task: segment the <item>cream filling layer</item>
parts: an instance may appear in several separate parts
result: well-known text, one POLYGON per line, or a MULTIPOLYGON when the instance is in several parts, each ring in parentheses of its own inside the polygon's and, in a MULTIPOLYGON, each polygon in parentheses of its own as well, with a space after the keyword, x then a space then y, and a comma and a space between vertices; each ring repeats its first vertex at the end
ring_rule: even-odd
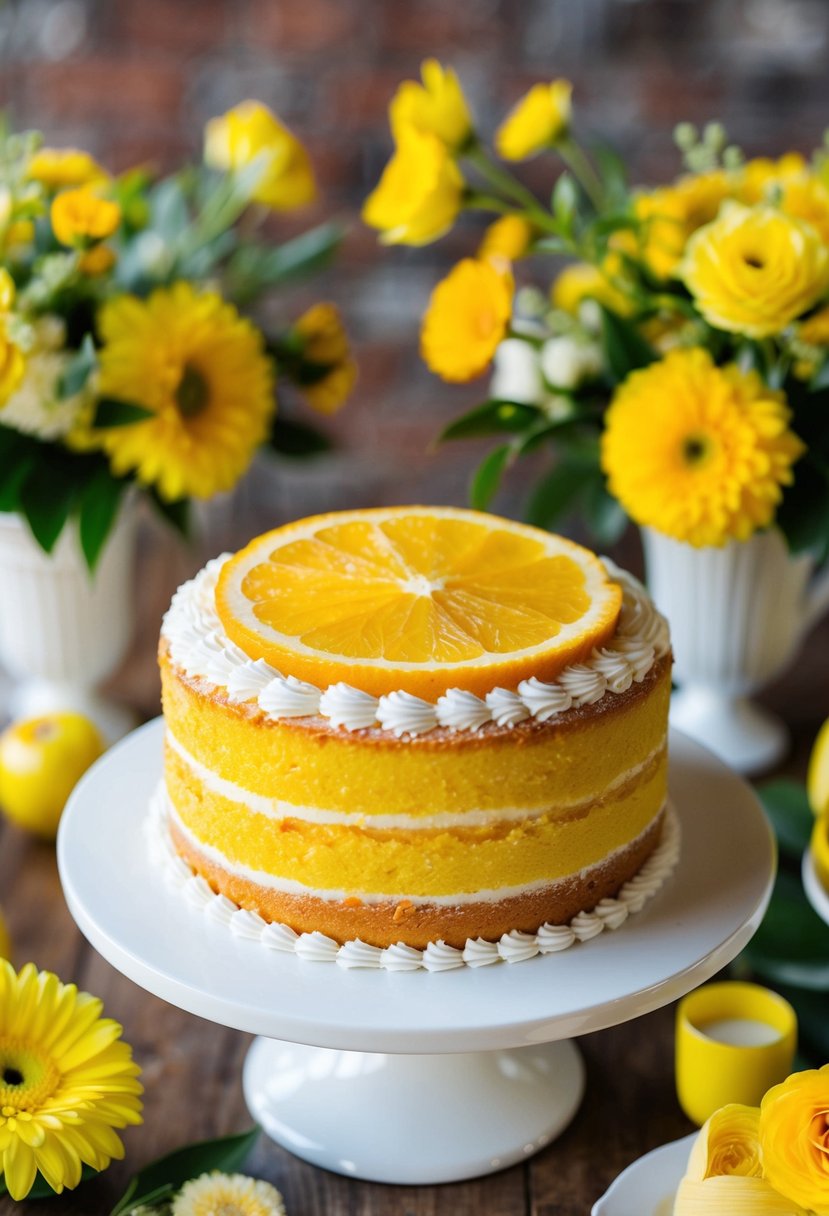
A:
MULTIPOLYGON (((577 879, 583 879, 598 866, 603 866, 640 841, 650 829, 653 821, 638 835, 596 863, 572 874, 559 877, 552 882, 546 878, 531 883, 459 894, 419 896, 408 893, 369 893, 353 890, 312 888, 291 879, 281 878, 229 860, 222 851, 204 842, 183 823, 162 780, 154 797, 164 800, 163 811, 190 846, 229 874, 260 886, 298 897, 309 897, 326 901, 341 902, 348 898, 358 897, 365 904, 397 903, 404 899, 415 905, 455 906, 478 903, 493 903, 543 890, 556 885, 577 879)), ((663 803, 654 819, 665 810, 667 803, 663 803)))
MULTIPOLYGON (((490 810, 475 810, 459 813, 446 812, 425 816, 415 816, 404 814, 366 814, 359 812, 344 812, 296 805, 254 793, 220 776, 197 760, 175 737, 168 727, 165 740, 171 749, 201 783, 208 792, 240 804, 247 810, 277 821, 289 818, 311 823, 373 828, 379 830, 433 830, 469 827, 484 827, 499 823, 531 819, 551 812, 571 813, 580 807, 589 805, 596 799, 579 799, 569 803, 558 802, 554 808, 531 810, 515 808, 498 808, 490 810)), ((640 763, 619 774, 611 783, 603 787, 602 794, 608 794, 621 787, 647 768, 666 747, 666 736, 640 763)))

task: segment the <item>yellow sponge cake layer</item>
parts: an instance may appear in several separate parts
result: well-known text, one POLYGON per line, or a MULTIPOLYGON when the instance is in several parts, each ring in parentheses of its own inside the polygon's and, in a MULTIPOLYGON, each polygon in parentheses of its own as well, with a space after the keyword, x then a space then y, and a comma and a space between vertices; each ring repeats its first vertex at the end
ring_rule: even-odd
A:
POLYGON ((164 715, 171 735, 191 757, 211 773, 248 791, 298 807, 312 807, 370 816, 395 813, 414 816, 511 808, 533 812, 575 805, 600 796, 624 774, 648 761, 664 743, 670 687, 670 658, 658 660, 644 679, 624 693, 563 714, 551 722, 525 721, 514 727, 489 726, 473 733, 438 729, 418 738, 402 739, 379 729, 346 732, 319 718, 270 720, 252 703, 232 704, 220 691, 172 666, 164 647, 161 654, 164 715))

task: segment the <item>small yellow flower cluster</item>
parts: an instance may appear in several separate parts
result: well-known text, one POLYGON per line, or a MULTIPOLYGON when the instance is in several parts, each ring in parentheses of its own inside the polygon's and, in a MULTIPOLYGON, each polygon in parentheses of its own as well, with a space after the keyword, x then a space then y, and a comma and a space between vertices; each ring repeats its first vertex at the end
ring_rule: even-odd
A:
POLYGON ((744 1212, 759 1216, 807 1216, 808 1212, 822 1216, 829 1211, 829 1064, 820 1069, 796 1073, 766 1093, 759 1108, 729 1105, 714 1113, 699 1132, 675 1201, 674 1216, 717 1216, 729 1212, 744 1212))

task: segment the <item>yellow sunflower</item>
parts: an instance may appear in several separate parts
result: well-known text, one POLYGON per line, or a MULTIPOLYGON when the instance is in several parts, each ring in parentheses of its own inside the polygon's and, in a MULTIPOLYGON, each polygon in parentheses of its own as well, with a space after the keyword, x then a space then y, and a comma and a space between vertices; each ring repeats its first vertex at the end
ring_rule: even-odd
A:
POLYGON ((239 1174, 230 1175, 214 1171, 187 1182, 172 1202, 171 1216, 285 1216, 284 1202, 279 1191, 269 1183, 239 1174))
POLYGON ((9 1194, 17 1201, 28 1195, 38 1172, 55 1192, 78 1186, 84 1164, 100 1171, 124 1155, 123 1145, 113 1129, 141 1122, 139 1067, 132 1061, 131 1048, 120 1039, 122 1028, 114 1020, 101 1018, 101 1001, 62 982, 52 973, 38 971, 30 962, 17 974, 9 962, 0 959, 0 1169, 9 1194))
POLYGON ((607 412, 601 452, 602 466, 608 477, 610 490, 635 522, 696 546, 719 546, 731 539, 745 540, 756 530, 770 524, 782 495, 781 487, 792 482, 791 466, 806 448, 788 426, 790 414, 780 394, 770 391, 755 373, 743 373, 734 365, 718 368, 703 348, 673 350, 664 359, 632 375, 619 387, 607 412))
POLYGON ((448 381, 467 381, 485 370, 506 333, 511 314, 513 291, 513 276, 496 263, 467 258, 458 263, 433 290, 421 330, 421 354, 430 369, 448 381))
POLYGON ((155 486, 162 497, 172 501, 188 496, 203 498, 231 489, 248 467, 259 444, 264 440, 274 410, 273 371, 258 330, 215 292, 198 293, 189 283, 180 282, 154 292, 146 301, 125 294, 104 304, 99 323, 103 344, 100 354, 99 396, 134 403, 152 411, 152 417, 128 425, 109 428, 99 433, 116 476, 134 472, 141 483, 155 486))

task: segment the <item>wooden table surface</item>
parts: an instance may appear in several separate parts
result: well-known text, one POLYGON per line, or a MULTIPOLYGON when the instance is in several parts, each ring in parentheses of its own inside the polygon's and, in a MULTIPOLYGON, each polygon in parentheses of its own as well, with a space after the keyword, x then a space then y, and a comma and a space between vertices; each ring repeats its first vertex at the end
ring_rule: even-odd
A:
MULTIPOLYGON (((528 1161, 480 1180, 434 1187, 396 1187, 349 1180, 309 1166, 263 1137, 247 1165, 247 1171, 272 1181, 283 1193, 289 1216, 479 1216, 584 1216, 620 1170, 646 1151, 693 1130, 677 1106, 673 1086, 673 1009, 667 1008, 634 1022, 583 1038, 580 1044, 587 1063, 587 1096, 573 1124, 553 1145, 528 1161)), ((106 1013, 120 1021, 142 1067, 145 1090, 145 1124, 125 1132, 127 1158, 71 1195, 25 1205, 28 1216, 106 1216, 133 1173, 151 1159, 187 1142, 240 1130, 250 1125, 241 1090, 241 1067, 250 1037, 196 1018, 149 995, 116 972, 91 949, 74 926, 62 898, 53 849, 5 826, 0 827, 0 900, 12 934, 16 965, 30 960, 104 999, 106 1013)), ((204 552, 182 553, 153 533, 144 543, 139 588, 139 633, 130 658, 114 687, 146 717, 157 711, 157 686, 152 655, 161 610, 177 582, 200 566, 204 552)), ((786 716, 795 734, 795 749, 781 771, 802 774, 811 741, 829 708, 829 631, 824 627, 794 670, 764 697, 766 702, 786 716)), ((11 1216, 21 1210, 9 1200, 0 1200, 0 1216, 11 1216)), ((209 547, 215 553, 223 546, 214 538, 209 547)))

